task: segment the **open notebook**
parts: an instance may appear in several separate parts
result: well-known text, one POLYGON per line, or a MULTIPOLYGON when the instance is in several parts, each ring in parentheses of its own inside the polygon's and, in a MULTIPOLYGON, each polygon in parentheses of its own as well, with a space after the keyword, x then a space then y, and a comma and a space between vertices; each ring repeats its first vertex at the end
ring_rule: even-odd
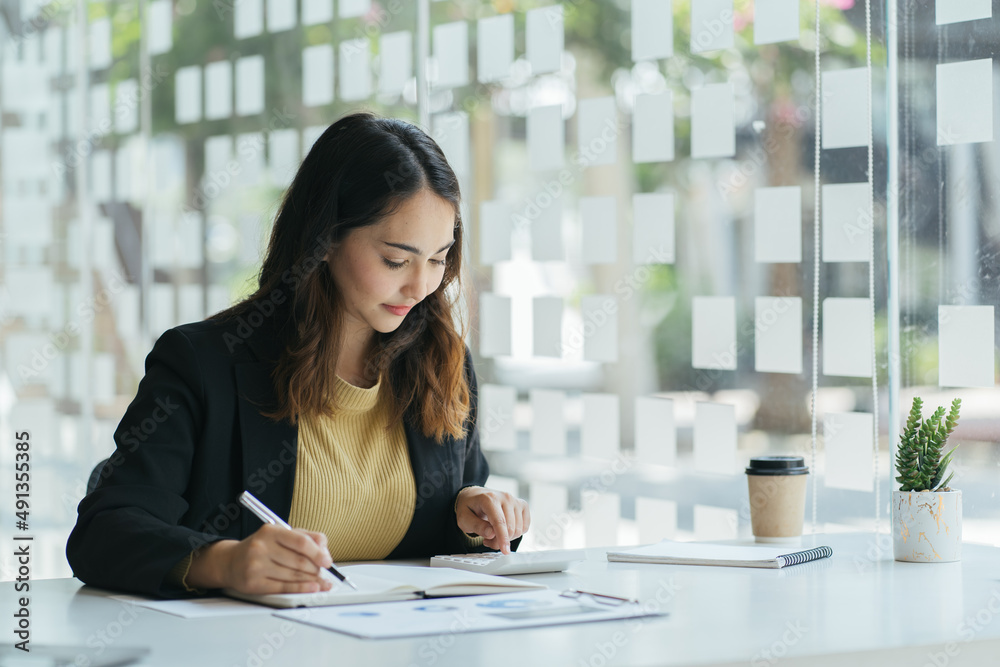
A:
POLYGON ((374 602, 406 600, 437 597, 448 597, 515 592, 546 588, 546 586, 497 576, 443 567, 432 568, 428 567, 374 564, 337 567, 356 584, 358 591, 338 582, 330 591, 314 593, 297 593, 254 595, 226 589, 225 595, 270 606, 284 608, 326 606, 374 602))

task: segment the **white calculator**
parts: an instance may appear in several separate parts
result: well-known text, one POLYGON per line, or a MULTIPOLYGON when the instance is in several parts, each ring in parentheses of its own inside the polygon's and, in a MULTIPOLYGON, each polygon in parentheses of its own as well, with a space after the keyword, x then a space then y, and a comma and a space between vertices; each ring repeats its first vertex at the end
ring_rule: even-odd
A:
POLYGON ((514 552, 506 555, 498 552, 443 555, 432 557, 429 564, 433 567, 448 567, 494 575, 514 575, 564 571, 574 562, 586 560, 585 549, 571 549, 530 552, 514 552))

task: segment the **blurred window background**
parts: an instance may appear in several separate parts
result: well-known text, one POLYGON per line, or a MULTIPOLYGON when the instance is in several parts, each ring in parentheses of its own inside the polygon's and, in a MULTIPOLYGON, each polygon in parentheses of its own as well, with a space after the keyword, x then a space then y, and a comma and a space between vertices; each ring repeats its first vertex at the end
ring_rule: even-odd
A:
MULTIPOLYGON (((251 292, 281 194, 316 137, 340 115, 362 108, 420 123, 442 146, 462 183, 467 244, 466 313, 480 384, 480 429, 496 486, 528 499, 534 519, 524 549, 749 536, 749 510, 743 468, 753 455, 797 453, 813 467, 806 530, 887 530, 893 418, 902 419, 916 394, 932 409, 963 398, 953 485, 965 494, 965 540, 1000 544, 1000 393, 997 389, 996 308, 1000 300, 1000 153, 994 140, 996 84, 992 50, 1000 31, 987 3, 901 3, 893 16, 872 2, 871 69, 867 66, 865 5, 854 0, 819 0, 819 41, 813 4, 796 0, 568 0, 562 3, 524 0, 107 0, 3 0, 0 9, 0 496, 13 498, 14 434, 30 430, 32 446, 31 530, 37 542, 36 577, 70 576, 63 549, 93 465, 113 452, 112 435, 144 374, 143 359, 164 329, 207 317, 251 292), (822 117, 817 138, 815 58, 821 55, 822 117), (872 169, 868 166, 868 78, 872 83, 872 169), (811 403, 814 361, 817 381, 814 442, 811 403), (873 271, 874 305, 869 298, 869 255, 873 271), (815 244, 817 199, 822 224, 815 244)), ((2 502, 3 530, 15 524, 13 504, 2 502)), ((0 579, 14 578, 9 554, 0 558, 0 579)))

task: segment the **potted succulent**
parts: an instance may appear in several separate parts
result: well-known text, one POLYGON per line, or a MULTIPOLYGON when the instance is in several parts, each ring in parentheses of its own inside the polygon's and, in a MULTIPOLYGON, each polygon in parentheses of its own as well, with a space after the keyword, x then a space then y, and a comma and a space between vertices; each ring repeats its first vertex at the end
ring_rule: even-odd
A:
POLYGON ((951 489, 948 485, 954 473, 946 474, 957 446, 943 453, 949 435, 953 432, 958 421, 961 399, 954 399, 946 416, 944 407, 938 407, 930 417, 922 419, 923 399, 915 397, 897 449, 896 469, 899 474, 895 479, 900 485, 899 490, 893 492, 892 517, 894 553, 895 560, 911 562, 950 562, 960 560, 962 533, 961 491, 951 489))

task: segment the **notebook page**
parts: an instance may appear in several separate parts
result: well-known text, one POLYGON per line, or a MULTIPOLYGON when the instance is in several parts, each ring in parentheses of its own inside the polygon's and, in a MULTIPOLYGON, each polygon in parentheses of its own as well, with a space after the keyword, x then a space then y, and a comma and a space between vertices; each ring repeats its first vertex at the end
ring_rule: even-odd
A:
MULTIPOLYGON (((504 589, 545 588, 545 586, 505 577, 443 567, 432 567, 378 564, 364 564, 340 568, 343 573, 353 579, 357 576, 365 576, 404 583, 431 594, 442 595, 447 589, 466 590, 473 588, 485 588, 484 593, 494 589, 499 593, 504 589)), ((470 594, 456 592, 453 594, 470 594)))

